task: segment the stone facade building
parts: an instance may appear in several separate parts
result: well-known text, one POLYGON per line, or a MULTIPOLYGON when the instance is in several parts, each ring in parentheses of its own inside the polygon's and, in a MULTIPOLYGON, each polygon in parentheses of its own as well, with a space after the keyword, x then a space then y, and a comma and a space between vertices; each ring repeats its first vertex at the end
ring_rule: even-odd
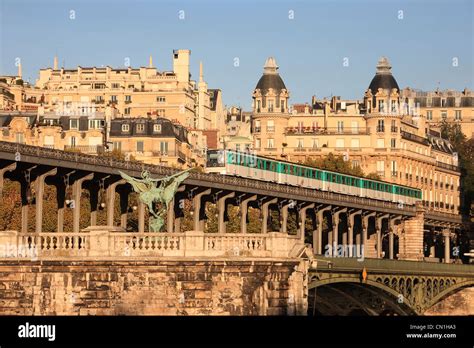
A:
POLYGON ((260 155, 296 162, 303 162, 307 158, 320 158, 332 153, 342 156, 354 166, 360 166, 364 173, 376 173, 383 180, 422 189, 423 195, 423 203, 426 208, 448 213, 457 214, 460 206, 460 174, 457 164, 457 157, 448 141, 441 138, 439 133, 431 129, 423 114, 417 114, 416 105, 404 102, 397 82, 391 72, 391 66, 385 57, 378 62, 376 73, 364 94, 363 100, 343 100, 338 97, 320 100, 313 97, 311 103, 297 104, 289 109, 289 92, 278 72, 278 66, 273 58, 268 58, 265 64, 263 73, 253 93, 252 133, 254 141, 253 148, 260 155))
POLYGON ((460 125, 461 129, 468 139, 474 137, 474 96, 473 92, 467 89, 460 91, 447 90, 443 91, 438 90, 434 91, 421 91, 408 88, 401 90, 401 97, 408 103, 417 105, 421 114, 430 125, 436 128, 444 121, 451 123, 456 123, 460 125))
MULTIPOLYGON (((73 148, 78 151, 90 153, 98 153, 93 149, 112 149, 113 142, 109 133, 114 119, 167 119, 178 129, 185 127, 188 138, 184 142, 190 146, 192 150, 178 149, 188 154, 184 162, 177 157, 171 163, 185 166, 191 163, 203 163, 207 148, 217 149, 223 146, 221 131, 224 127, 226 111, 222 101, 222 92, 218 89, 209 89, 204 79, 202 62, 200 66, 199 81, 191 80, 190 65, 190 50, 173 50, 173 71, 158 71, 151 58, 148 67, 133 68, 89 67, 78 67, 74 69, 59 68, 56 56, 52 68, 41 69, 34 87, 22 80, 20 64, 17 76, 0 76, 0 109, 6 115, 14 117, 36 112, 36 124, 28 126, 47 126, 48 132, 62 134, 57 140, 53 134, 33 139, 27 139, 32 135, 24 134, 24 142, 62 149, 73 148)), ((160 151, 146 149, 137 153, 137 147, 123 145, 122 150, 148 163, 169 163, 169 156, 161 160, 155 156, 160 151)), ((154 143, 159 144, 163 141, 160 135, 154 143)), ((177 135, 173 140, 182 142, 177 135)), ((4 137, 7 141, 11 136, 4 137)), ((159 135, 152 133, 152 137, 159 135)))

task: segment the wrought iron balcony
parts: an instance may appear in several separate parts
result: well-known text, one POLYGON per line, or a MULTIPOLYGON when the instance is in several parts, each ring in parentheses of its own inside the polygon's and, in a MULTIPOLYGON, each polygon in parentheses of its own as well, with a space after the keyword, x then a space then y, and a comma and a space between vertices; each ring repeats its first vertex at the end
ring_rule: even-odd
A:
POLYGON ((429 143, 428 139, 405 131, 401 131, 400 133, 403 139, 410 140, 425 145, 429 145, 429 143))
POLYGON ((438 161, 437 160, 436 165, 441 168, 450 170, 458 172, 460 171, 459 167, 454 165, 448 164, 438 161))
POLYGON ((365 135, 370 134, 369 128, 352 128, 348 129, 333 127, 334 128, 329 127, 323 128, 325 127, 288 127, 284 129, 286 135, 345 135, 343 134, 352 135, 365 135))

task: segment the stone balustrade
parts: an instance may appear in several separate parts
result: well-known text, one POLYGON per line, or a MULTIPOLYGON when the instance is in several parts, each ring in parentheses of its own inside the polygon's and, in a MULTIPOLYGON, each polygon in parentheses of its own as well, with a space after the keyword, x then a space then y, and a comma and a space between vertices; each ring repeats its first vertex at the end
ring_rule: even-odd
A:
POLYGON ((33 260, 52 259, 121 259, 176 257, 209 257, 213 258, 224 257, 288 258, 293 256, 292 251, 304 246, 298 237, 278 232, 271 232, 263 234, 257 234, 205 233, 201 231, 190 231, 182 233, 145 233, 123 232, 116 228, 104 226, 92 226, 79 233, 66 232, 60 233, 50 232, 44 233, 20 233, 16 231, 0 231, 0 259, 29 259, 33 260))

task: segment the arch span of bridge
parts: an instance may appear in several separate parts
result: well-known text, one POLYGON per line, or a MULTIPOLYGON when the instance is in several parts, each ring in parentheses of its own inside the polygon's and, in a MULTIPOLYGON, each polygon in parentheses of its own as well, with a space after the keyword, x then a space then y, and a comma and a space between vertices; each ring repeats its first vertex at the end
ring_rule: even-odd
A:
POLYGON ((473 265, 452 265, 436 264, 425 262, 401 261, 367 259, 360 261, 352 259, 326 258, 322 259, 318 258, 317 267, 309 270, 309 314, 315 313, 343 315, 355 310, 370 315, 390 314, 407 315, 415 314, 420 315, 447 297, 465 288, 474 286, 473 265), (346 304, 341 306, 341 301, 346 304))

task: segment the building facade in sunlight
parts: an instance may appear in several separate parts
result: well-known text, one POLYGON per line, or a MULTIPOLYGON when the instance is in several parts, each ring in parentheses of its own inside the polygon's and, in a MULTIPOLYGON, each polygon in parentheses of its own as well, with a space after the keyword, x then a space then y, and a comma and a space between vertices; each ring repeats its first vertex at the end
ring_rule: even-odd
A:
POLYGON ((2 126, 8 134, 4 139, 21 140, 26 143, 89 153, 115 149, 148 163, 159 163, 180 166, 203 163, 207 149, 217 149, 223 146, 221 129, 225 128, 226 111, 222 101, 222 92, 218 89, 209 89, 204 79, 203 63, 200 64, 199 81, 192 80, 190 70, 190 50, 173 50, 173 71, 160 71, 154 66, 151 56, 147 67, 134 68, 88 67, 78 67, 73 69, 59 68, 56 56, 52 68, 40 69, 39 77, 34 86, 23 81, 20 64, 17 76, 0 76, 0 107, 4 121, 2 126), (165 129, 170 131, 166 134, 154 131, 153 126, 166 121, 165 129), (19 128, 32 130, 19 137, 19 128), (117 131, 116 127, 127 127, 131 127, 127 132, 117 131), (125 142, 124 135, 128 134, 131 138, 125 142))
POLYGON ((309 158, 321 158, 331 153, 342 156, 354 166, 359 166, 365 174, 375 173, 383 180, 422 189, 423 195, 423 204, 429 209, 457 214, 460 206, 460 173, 458 167, 457 156, 449 142, 441 138, 439 133, 430 128, 430 124, 412 101, 405 103, 397 82, 391 72, 391 67, 387 58, 381 58, 378 62, 375 75, 364 93, 363 100, 344 100, 339 97, 334 97, 329 100, 312 98, 311 103, 299 104, 289 107, 289 92, 279 72, 275 59, 269 57, 265 64, 263 73, 253 93, 253 107, 252 124, 253 148, 258 154, 274 158, 295 162, 303 162, 309 158))

